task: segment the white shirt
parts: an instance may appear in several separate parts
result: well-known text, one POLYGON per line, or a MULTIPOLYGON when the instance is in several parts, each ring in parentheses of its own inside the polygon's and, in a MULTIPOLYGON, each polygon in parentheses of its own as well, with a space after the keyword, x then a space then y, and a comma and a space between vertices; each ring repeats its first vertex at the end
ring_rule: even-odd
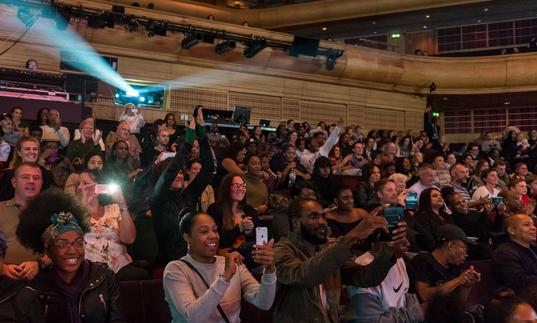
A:
POLYGON ((61 126, 58 130, 47 125, 42 125, 41 128, 43 132, 41 141, 59 141, 61 146, 63 147, 67 147, 70 141, 70 135, 69 130, 65 127, 61 126))
POLYGON ((490 199, 493 197, 497 197, 500 192, 501 191, 496 188, 493 189, 493 193, 490 193, 490 192, 484 184, 483 186, 481 186, 475 190, 472 196, 472 200, 478 200, 482 198, 486 198, 490 199))

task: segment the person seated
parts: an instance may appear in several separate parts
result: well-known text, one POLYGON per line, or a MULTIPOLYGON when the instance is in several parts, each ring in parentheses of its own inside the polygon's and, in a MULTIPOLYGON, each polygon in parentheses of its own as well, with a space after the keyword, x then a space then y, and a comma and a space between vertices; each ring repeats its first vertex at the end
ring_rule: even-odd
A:
POLYGON ((70 135, 69 131, 66 127, 62 126, 62 122, 59 111, 55 109, 50 109, 48 113, 47 120, 47 124, 40 126, 43 132, 42 136, 42 140, 54 140, 59 142, 62 148, 66 148, 70 141, 70 135))
POLYGON ((218 228, 213 218, 207 214, 190 212, 183 216, 180 223, 180 233, 189 246, 189 253, 178 260, 170 262, 165 268, 163 280, 164 293, 172 315, 172 322, 240 322, 241 298, 262 310, 269 310, 272 305, 276 291, 276 276, 274 261, 273 241, 255 247, 252 252, 254 261, 264 267, 260 285, 243 264, 243 258, 238 252, 230 252, 225 257, 217 255, 220 237, 218 228))
POLYGON ((13 199, 0 202, 0 228, 5 234, 10 247, 9 251, 5 254, 3 270, 0 274, 14 280, 32 280, 39 271, 39 264, 43 261, 41 256, 34 253, 31 249, 25 248, 17 237, 16 233, 17 227, 20 221, 20 212, 27 207, 28 203, 40 193, 43 183, 42 174, 39 167, 34 163, 21 163, 15 168, 11 183, 14 190, 14 195, 13 199))
MULTIPOLYGON (((92 130, 93 128, 92 135, 92 139, 95 144, 98 145, 101 151, 105 151, 105 148, 104 139, 102 136, 103 132, 99 129, 96 128, 95 118, 91 117, 86 117, 82 122, 88 125, 91 125, 92 130)), ((81 130, 83 129, 75 129, 74 132, 73 140, 76 140, 81 139, 82 135, 81 130)))
POLYGON ((484 307, 484 322, 489 323, 514 323, 533 322, 537 322, 537 314, 534 308, 531 306, 529 302, 515 295, 512 290, 506 290, 497 291, 488 304, 484 307))
POLYGON ((247 187, 246 196, 246 203, 256 209, 257 213, 260 215, 266 214, 269 210, 268 205, 268 201, 269 195, 267 187, 263 181, 263 174, 260 157, 256 155, 248 155, 245 159, 245 163, 247 170, 246 174, 244 176, 245 183, 247 187))
POLYGON ((345 235, 357 225, 361 219, 367 215, 367 211, 354 207, 354 199, 352 190, 348 186, 340 185, 334 193, 335 195, 334 202, 337 207, 326 214, 326 221, 331 231, 329 236, 336 238, 345 235))
POLYGON ((421 303, 425 303, 424 308, 427 308, 428 304, 441 298, 451 298, 460 305, 465 303, 472 288, 480 279, 481 275, 471 266, 466 270, 463 271, 461 267, 465 260, 467 253, 468 244, 472 243, 461 229, 454 225, 448 224, 439 227, 437 233, 437 245, 432 252, 420 253, 411 260, 408 267, 411 284, 411 291, 416 293, 421 303))
POLYGON ((417 176, 419 177, 419 181, 412 185, 409 189, 410 192, 416 193, 419 201, 421 193, 425 190, 429 188, 434 187, 434 182, 436 179, 436 172, 431 164, 424 164, 417 170, 417 176))
MULTIPOLYGON (((83 161, 82 170, 93 170, 102 171, 104 166, 104 158, 102 153, 98 152, 93 152, 86 155, 83 161)), ((79 173, 75 172, 70 174, 65 183, 64 191, 73 196, 77 196, 76 195, 77 188, 79 184, 79 173)))
POLYGON ((115 274, 118 281, 149 279, 149 273, 145 270, 134 265, 130 256, 127 251, 127 246, 133 244, 136 238, 136 229, 120 186, 113 186, 109 185, 102 191, 97 186, 102 187, 105 183, 102 173, 96 170, 85 170, 80 173, 77 191, 77 198, 87 207, 89 212, 90 232, 85 234, 84 238, 85 244, 86 259, 96 262, 106 263, 115 274))
POLYGON ((525 214, 517 214, 505 218, 505 231, 508 236, 508 240, 500 245, 493 253, 493 266, 496 277, 500 283, 512 289, 518 293, 526 287, 537 283, 537 249, 535 246, 537 231, 533 219, 529 216, 525 214))
POLYGON ((89 216, 84 206, 80 204, 77 200, 66 193, 56 189, 51 189, 42 193, 30 202, 27 208, 21 212, 20 221, 17 231, 17 235, 22 244, 40 254, 44 253, 52 260, 52 265, 41 270, 35 279, 29 282, 29 287, 36 292, 39 296, 46 322, 118 322, 124 321, 119 304, 119 287, 114 274, 106 265, 92 262, 85 258, 84 239, 84 234, 90 230, 87 220, 89 216))
MULTIPOLYGON (((19 322, 38 323, 45 322, 37 294, 29 289, 24 287, 25 283, 17 280, 13 280, 6 276, 0 275, 0 289, 2 297, 0 299, 0 322, 19 322)), ((0 229, 0 273, 3 271, 4 261, 8 247, 5 237, 2 231, 0 229)))
POLYGON ((295 147, 289 144, 283 144, 280 152, 273 157, 270 161, 270 169, 276 173, 278 180, 278 187, 281 189, 285 189, 293 185, 297 177, 299 177, 305 180, 310 180, 311 176, 304 167, 298 161, 295 147))
POLYGON ((358 188, 355 192, 355 197, 354 197, 357 208, 358 207, 369 210, 376 204, 375 192, 374 187, 377 182, 381 179, 381 172, 380 168, 376 165, 372 164, 368 164, 361 170, 363 171, 362 178, 363 179, 359 184, 358 188))
MULTIPOLYGON (((223 255, 231 251, 238 250, 247 260, 255 239, 255 228, 259 226, 258 212, 246 202, 246 196, 248 188, 242 176, 238 175, 228 174, 222 181, 220 187, 217 201, 210 206, 207 213, 213 217, 219 229, 221 240, 219 253, 223 255)), ((252 265, 249 261, 247 265, 252 265)))
POLYGON ((143 150, 141 156, 141 162, 140 167, 144 168, 151 165, 155 160, 157 156, 163 152, 168 151, 168 147, 170 139, 169 134, 167 129, 164 128, 157 130, 157 134, 154 145, 147 145, 143 150))
POLYGON ((474 192, 472 196, 472 200, 476 200, 485 199, 492 200, 493 197, 498 197, 500 190, 497 188, 499 184, 499 179, 498 174, 496 169, 492 168, 492 169, 487 170, 482 173, 482 178, 485 184, 477 188, 474 192))
MULTIPOLYGON (((202 212, 206 213, 210 205, 215 202, 215 194, 212 185, 208 184, 203 191, 200 196, 198 200, 199 200, 195 209, 202 212)), ((186 175, 189 177, 185 184, 187 186, 194 181, 197 175, 202 171, 203 165, 201 159, 195 159, 186 161, 186 175)))
POLYGON ((422 194, 419 199, 419 206, 414 216, 415 222, 415 226, 412 227, 418 232, 417 243, 421 250, 432 251, 438 238, 437 231, 440 226, 448 223, 453 224, 453 220, 452 215, 446 212, 444 201, 441 191, 437 188, 428 188, 422 192, 422 194))
MULTIPOLYGON (((397 262, 391 268, 382 283, 375 287, 363 288, 348 286, 346 288, 350 303, 348 307, 350 314, 346 322, 355 323, 367 323, 371 322, 386 323, 397 322, 414 323, 423 322, 424 315, 418 299, 416 295, 409 293, 410 283, 403 255, 406 250, 406 246, 401 246, 402 248, 397 251, 397 262)), ((360 265, 365 266, 372 262, 375 257, 369 251, 356 258, 355 262, 360 265)))
POLYGON ((128 153, 135 163, 135 166, 138 167, 140 160, 140 156, 142 149, 138 140, 130 131, 130 124, 126 121, 120 121, 118 124, 115 132, 111 131, 107 136, 105 140, 106 153, 107 159, 113 150, 112 148, 114 144, 118 141, 123 141, 127 143, 128 149, 128 153))
POLYGON ((125 112, 120 116, 119 121, 126 121, 129 126, 129 130, 131 134, 139 134, 141 129, 145 124, 143 115, 134 104, 128 102, 125 106, 125 112))
POLYGON ((81 167, 83 163, 84 158, 87 154, 95 152, 101 152, 102 150, 100 143, 102 140, 100 131, 94 129, 94 118, 87 118, 80 123, 79 129, 79 138, 76 138, 76 133, 74 140, 70 142, 67 148, 66 155, 72 162, 74 166, 81 167))
POLYGON ((339 303, 342 283, 359 287, 372 287, 381 283, 396 260, 394 250, 398 245, 407 244, 405 226, 396 229, 390 242, 377 244, 375 252, 375 260, 366 266, 361 266, 351 261, 354 257, 353 244, 362 242, 378 229, 388 233, 387 221, 377 214, 380 208, 365 216, 360 223, 345 235, 340 237, 331 244, 327 244, 327 236, 328 230, 323 209, 317 201, 309 199, 294 200, 289 207, 289 219, 292 230, 287 238, 283 238, 275 245, 274 252, 279 286, 273 310, 273 322, 340 322, 339 303))

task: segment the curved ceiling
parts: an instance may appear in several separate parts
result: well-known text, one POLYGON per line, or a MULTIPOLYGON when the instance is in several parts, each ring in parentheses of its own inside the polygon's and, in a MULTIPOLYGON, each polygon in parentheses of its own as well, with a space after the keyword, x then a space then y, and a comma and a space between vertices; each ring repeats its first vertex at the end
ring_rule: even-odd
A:
MULTIPOLYGON (((157 0, 138 0, 139 8, 146 8, 150 3, 154 5, 154 10, 200 18, 207 18, 210 14, 218 21, 236 24, 241 24, 245 21, 251 26, 268 29, 281 28, 292 26, 319 23, 363 17, 390 14, 394 13, 460 5, 474 3, 490 2, 490 0, 370 0, 363 1, 353 0, 328 0, 259 9, 235 9, 208 5, 197 2, 189 1, 157 0)), ((101 0, 105 2, 130 6, 133 0, 101 0)))

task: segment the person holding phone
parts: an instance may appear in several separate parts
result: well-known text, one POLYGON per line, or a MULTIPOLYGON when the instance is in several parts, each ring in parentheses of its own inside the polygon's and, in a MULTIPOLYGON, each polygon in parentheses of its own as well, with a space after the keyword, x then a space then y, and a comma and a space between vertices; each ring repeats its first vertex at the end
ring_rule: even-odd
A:
POLYGON ((90 231, 84 235, 86 258, 92 261, 106 263, 110 269, 115 272, 118 280, 139 280, 149 278, 149 274, 145 269, 132 265, 132 259, 127 251, 127 245, 134 243, 136 236, 136 229, 120 186, 115 185, 115 189, 109 185, 104 185, 101 173, 95 170, 85 170, 79 176, 79 185, 77 189, 77 198, 88 208, 89 214, 90 231))
POLYGON ((248 265, 253 265, 249 256, 255 239, 255 229, 259 224, 257 211, 246 202, 246 193, 248 188, 246 183, 241 175, 228 174, 224 178, 221 183, 217 201, 209 207, 207 213, 211 215, 219 228, 219 232, 221 239, 219 253, 223 255, 236 250, 244 256, 248 265))
POLYGON ((189 212, 181 218, 180 231, 184 240, 188 243, 189 251, 187 255, 178 260, 170 262, 165 268, 163 282, 165 298, 169 305, 172 316, 172 322, 204 322, 208 323, 233 322, 240 322, 241 298, 262 310, 270 310, 276 293, 276 273, 274 262, 273 239, 261 245, 256 245, 252 252, 254 261, 263 268, 260 284, 246 268, 243 263, 243 258, 238 252, 230 252, 225 257, 217 255, 220 239, 219 231, 217 225, 212 217, 204 213, 189 212))
POLYGON ((119 121, 127 121, 129 125, 129 129, 131 134, 139 134, 141 129, 145 124, 143 115, 133 103, 129 103, 125 105, 125 111, 120 117, 119 121))

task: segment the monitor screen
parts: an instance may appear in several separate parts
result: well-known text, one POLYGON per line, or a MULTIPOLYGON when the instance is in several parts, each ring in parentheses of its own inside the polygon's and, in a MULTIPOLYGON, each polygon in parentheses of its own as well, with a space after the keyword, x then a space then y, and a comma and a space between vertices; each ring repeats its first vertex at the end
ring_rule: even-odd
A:
POLYGON ((233 115, 233 119, 236 123, 243 124, 249 124, 250 122, 251 107, 244 107, 236 106, 233 115))

